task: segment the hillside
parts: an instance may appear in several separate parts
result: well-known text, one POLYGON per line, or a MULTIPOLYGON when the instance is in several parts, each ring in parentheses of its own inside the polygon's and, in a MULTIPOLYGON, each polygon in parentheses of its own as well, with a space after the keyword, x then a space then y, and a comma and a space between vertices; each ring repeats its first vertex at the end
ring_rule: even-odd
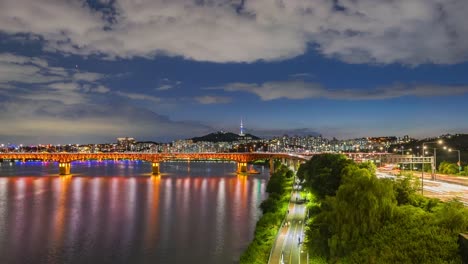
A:
POLYGON ((202 141, 209 142, 232 142, 241 140, 246 139, 258 140, 260 138, 250 134, 246 134, 246 135, 242 137, 235 133, 218 131, 219 132, 211 133, 209 134, 204 136, 191 138, 194 142, 198 142, 202 141))

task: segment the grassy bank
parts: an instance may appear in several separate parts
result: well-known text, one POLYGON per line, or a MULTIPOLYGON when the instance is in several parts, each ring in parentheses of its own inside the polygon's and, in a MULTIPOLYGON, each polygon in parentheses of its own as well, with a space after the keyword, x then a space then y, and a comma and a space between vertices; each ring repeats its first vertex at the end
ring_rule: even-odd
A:
POLYGON ((286 214, 291 195, 293 179, 292 175, 293 175, 287 167, 282 165, 279 165, 269 180, 266 190, 269 196, 260 206, 263 214, 257 223, 253 239, 240 258, 240 263, 251 264, 263 264, 268 262, 269 255, 274 243, 277 233, 286 214))

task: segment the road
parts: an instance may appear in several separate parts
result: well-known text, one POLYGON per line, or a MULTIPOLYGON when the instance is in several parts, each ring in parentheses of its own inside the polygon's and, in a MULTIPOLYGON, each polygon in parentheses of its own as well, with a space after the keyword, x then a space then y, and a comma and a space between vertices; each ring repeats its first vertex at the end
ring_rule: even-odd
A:
MULTIPOLYGON (((442 200, 449 200, 454 198, 458 198, 465 206, 468 206, 468 186, 461 185, 453 183, 444 182, 431 180, 424 178, 424 195, 430 197, 438 198, 442 200)), ((381 172, 377 172, 377 176, 381 178, 395 178, 395 176, 393 175, 381 172)))
POLYGON ((298 192, 294 192, 289 203, 289 212, 286 218, 284 226, 280 230, 277 236, 270 258, 269 263, 276 264, 305 263, 307 263, 307 252, 301 252, 304 236, 304 221, 306 214, 306 207, 305 203, 296 203, 296 197, 300 199, 298 192))

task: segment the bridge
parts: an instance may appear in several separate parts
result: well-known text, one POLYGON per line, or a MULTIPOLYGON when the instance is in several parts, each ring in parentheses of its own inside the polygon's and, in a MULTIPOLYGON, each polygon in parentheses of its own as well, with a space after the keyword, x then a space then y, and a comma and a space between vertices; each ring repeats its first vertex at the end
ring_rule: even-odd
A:
POLYGON ((237 173, 247 173, 247 163, 257 160, 266 159, 270 160, 270 172, 273 172, 274 160, 279 159, 297 168, 300 163, 308 160, 310 157, 295 154, 283 153, 0 153, 0 160, 18 160, 23 162, 30 161, 46 161, 57 162, 59 165, 59 175, 71 175, 71 162, 75 161, 94 160, 102 161, 103 160, 140 160, 152 163, 152 175, 160 175, 160 163, 165 161, 174 160, 225 160, 237 162, 237 173))
MULTIPOLYGON (((310 159, 315 155, 319 155, 324 153, 307 153, 303 154, 289 153, 256 152, 236 153, 143 153, 139 152, 111 153, 67 153, 63 152, 57 153, 29 153, 16 152, 12 153, 0 153, 0 160, 16 160, 24 162, 29 161, 42 161, 59 162, 59 175, 67 175, 71 174, 71 162, 75 161, 94 160, 102 161, 103 160, 140 160, 152 163, 152 171, 153 175, 160 175, 160 163, 165 161, 176 160, 224 160, 237 162, 237 173, 247 173, 247 163, 252 161, 264 159, 270 161, 270 168, 274 165, 273 160, 278 159, 290 166, 298 167, 300 163, 304 162, 310 159)), ((381 165, 385 163, 433 163, 432 157, 416 157, 408 155, 396 155, 389 153, 341 153, 345 156, 358 162, 371 160, 377 162, 381 165)), ((273 173, 273 168, 269 170, 273 173)))

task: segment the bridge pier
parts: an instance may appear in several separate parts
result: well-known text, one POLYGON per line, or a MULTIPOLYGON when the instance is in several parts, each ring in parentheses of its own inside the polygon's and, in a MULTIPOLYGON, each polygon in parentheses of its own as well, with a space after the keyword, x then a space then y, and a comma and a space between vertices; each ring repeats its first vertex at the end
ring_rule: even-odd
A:
POLYGON ((245 162, 238 162, 237 165, 237 173, 247 173, 247 163, 245 162))
POLYGON ((270 158, 269 162, 270 168, 269 172, 271 176, 273 174, 275 169, 274 166, 274 159, 272 158, 270 158))
POLYGON ((160 166, 159 162, 153 162, 152 165, 152 174, 155 175, 160 175, 159 164, 160 166))
POLYGON ((293 160, 294 168, 296 172, 299 168, 301 164, 300 160, 293 160))
POLYGON ((71 163, 69 162, 60 162, 59 165, 59 175, 70 175, 71 173, 71 163))

